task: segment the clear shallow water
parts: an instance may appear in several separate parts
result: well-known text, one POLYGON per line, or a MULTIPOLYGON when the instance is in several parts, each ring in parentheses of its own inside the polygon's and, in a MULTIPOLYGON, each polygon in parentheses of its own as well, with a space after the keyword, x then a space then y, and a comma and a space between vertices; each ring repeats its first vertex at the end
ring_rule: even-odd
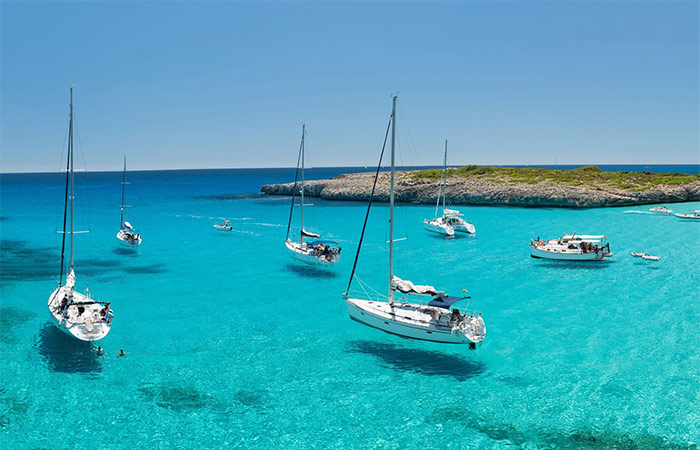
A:
MULTIPOLYGON (((116 315, 112 332, 101 342, 107 356, 98 359, 88 346, 77 345, 48 323, 46 302, 57 278, 60 238, 54 233, 61 219, 62 177, 56 174, 2 175, 2 288, 0 292, 0 448, 212 448, 228 444, 264 448, 466 448, 693 448, 700 439, 700 317, 699 286, 700 224, 645 213, 650 206, 581 210, 481 207, 461 207, 477 228, 477 237, 446 240, 423 231, 421 221, 435 211, 430 206, 402 205, 397 209, 397 242, 396 274, 416 282, 430 283, 455 293, 466 287, 487 321, 487 339, 478 350, 403 340, 356 324, 348 318, 341 295, 346 287, 366 204, 313 201, 306 217, 312 229, 340 241, 344 254, 334 271, 317 270, 291 261, 283 246, 290 199, 256 194, 261 184, 288 181, 293 170, 130 172, 128 219, 143 232, 144 242, 136 253, 118 246, 120 173, 78 174, 79 228, 90 226, 90 235, 77 235, 78 286, 88 282, 94 297, 112 302, 116 315), (604 264, 549 263, 530 259, 526 243, 533 237, 557 237, 565 232, 606 233, 616 256, 604 264), (217 232, 211 225, 225 218, 232 220, 234 232, 217 232), (632 251, 642 251, 662 257, 658 263, 630 257, 632 251), (128 357, 115 357, 121 347, 128 357)), ((386 282, 387 205, 379 204, 373 209, 357 275, 383 292, 386 282)), ((309 174, 318 178, 337 174, 343 169, 316 169, 309 174)), ((681 213, 700 208, 700 203, 668 205, 681 213)))

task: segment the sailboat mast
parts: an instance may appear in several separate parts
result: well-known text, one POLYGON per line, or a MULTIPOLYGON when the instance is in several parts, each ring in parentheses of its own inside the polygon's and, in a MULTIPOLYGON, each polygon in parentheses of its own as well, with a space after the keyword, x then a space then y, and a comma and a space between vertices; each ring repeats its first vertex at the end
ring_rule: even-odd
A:
POLYGON ((394 300, 394 293, 391 286, 393 275, 393 236, 394 214, 394 199, 395 169, 395 133, 396 111, 396 104, 397 96, 393 96, 392 113, 392 122, 391 159, 390 190, 390 217, 389 240, 389 290, 388 295, 390 305, 394 300))
POLYGON ((123 177, 122 186, 121 211, 120 225, 123 229, 124 223, 124 217, 125 199, 126 177, 126 158, 124 155, 124 162, 123 177))
POLYGON ((442 200, 443 202, 443 216, 446 204, 446 176, 447 154, 447 140, 446 138, 445 143, 444 159, 443 178, 442 200))
POLYGON ((70 171, 70 209, 71 213, 70 220, 70 269, 73 269, 74 263, 74 175, 73 134, 73 88, 71 85, 70 92, 70 115, 69 138, 70 171))
POLYGON ((300 242, 303 242, 304 234, 304 225, 303 227, 304 219, 304 179, 304 155, 305 147, 304 143, 305 135, 305 124, 302 124, 301 152, 301 215, 301 223, 300 242))

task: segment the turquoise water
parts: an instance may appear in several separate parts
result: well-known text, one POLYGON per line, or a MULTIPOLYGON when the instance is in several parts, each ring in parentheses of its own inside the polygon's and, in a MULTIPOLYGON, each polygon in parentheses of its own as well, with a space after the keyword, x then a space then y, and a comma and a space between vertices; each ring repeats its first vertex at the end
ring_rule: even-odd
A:
MULTIPOLYGON (((2 175, 2 216, 0 448, 213 448, 227 445, 264 448, 695 448, 700 439, 700 269, 700 223, 645 213, 650 206, 584 210, 471 207, 461 208, 477 227, 477 237, 446 240, 422 230, 422 220, 435 212, 431 206, 400 205, 396 215, 397 247, 395 267, 399 276, 454 292, 466 287, 487 322, 487 338, 479 350, 404 340, 357 324, 348 318, 341 295, 346 287, 366 205, 358 203, 335 203, 314 199, 307 213, 309 228, 339 241, 344 255, 334 270, 326 271, 295 263, 283 247, 290 199, 257 195, 261 184, 290 180, 293 170, 135 172, 130 174, 128 219, 142 232, 144 241, 135 253, 118 245, 120 173, 78 174, 78 228, 90 227, 91 233, 76 236, 78 287, 87 285, 96 298, 111 301, 115 314, 112 332, 101 342, 105 357, 66 337, 48 322, 46 302, 57 278, 60 240, 55 231, 61 221, 62 176, 54 174, 2 175), (554 237, 570 232, 607 234, 616 256, 601 264, 554 263, 530 259, 527 243, 533 237, 554 237), (234 232, 217 232, 211 225, 225 218, 232 220, 234 232), (628 255, 634 250, 661 256, 660 262, 643 261, 628 255), (115 357, 121 347, 128 356, 115 357)), ((379 203, 373 210, 358 267, 358 277, 383 292, 386 285, 387 206, 379 203)), ((680 213, 700 208, 700 203, 668 205, 680 213)))

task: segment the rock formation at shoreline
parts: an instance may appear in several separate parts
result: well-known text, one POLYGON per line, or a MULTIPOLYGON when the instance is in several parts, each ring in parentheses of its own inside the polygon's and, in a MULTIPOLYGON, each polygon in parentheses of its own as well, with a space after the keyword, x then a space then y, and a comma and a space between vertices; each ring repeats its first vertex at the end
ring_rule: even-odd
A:
MULTIPOLYGON (((479 176, 462 177, 449 176, 446 193, 450 203, 455 204, 583 208, 588 207, 619 206, 700 201, 700 180, 688 183, 668 185, 660 184, 642 190, 610 186, 603 183, 590 185, 574 185, 548 180, 525 182, 496 177, 490 178, 479 176)), ((341 175, 332 179, 306 181, 305 190, 306 194, 330 200, 365 201, 369 199, 375 173, 354 173, 341 175)), ((436 202, 441 179, 416 177, 417 171, 406 171, 396 173, 396 201, 431 205, 436 202)), ((389 173, 381 172, 375 192, 375 201, 388 202, 389 188, 389 173)), ((263 193, 273 195, 291 195, 294 183, 265 185, 260 189, 263 193)))

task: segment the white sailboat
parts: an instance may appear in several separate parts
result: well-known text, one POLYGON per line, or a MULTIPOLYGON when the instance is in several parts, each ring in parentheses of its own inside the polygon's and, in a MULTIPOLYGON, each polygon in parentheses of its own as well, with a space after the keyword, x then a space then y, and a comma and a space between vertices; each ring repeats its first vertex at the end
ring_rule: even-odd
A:
MULTIPOLYGON (((389 281, 388 296, 366 294, 367 298, 361 299, 350 295, 350 287, 355 276, 355 270, 361 247, 365 229, 363 229, 348 287, 343 296, 346 302, 351 319, 368 326, 402 337, 441 343, 468 344, 472 350, 485 338, 486 327, 480 313, 461 313, 457 308, 449 309, 458 301, 470 298, 450 296, 430 286, 421 286, 395 276, 393 272, 393 254, 395 151, 395 134, 396 96, 394 96, 391 119, 391 160, 389 248, 389 281), (408 302, 409 298, 431 299, 426 303, 408 302), (397 292, 402 296, 396 299, 397 292)), ((365 220, 366 225, 381 164, 380 158, 365 220)))
POLYGON ((446 173, 447 167, 447 140, 445 140, 444 162, 443 171, 443 182, 441 188, 441 196, 439 194, 436 203, 435 218, 431 220, 427 219, 423 221, 425 230, 449 236, 454 236, 456 232, 470 233, 471 234, 475 233, 475 226, 462 218, 463 215, 457 210, 446 208, 446 181, 447 177, 446 173), (443 205, 443 215, 438 217, 439 206, 441 197, 443 205))
POLYGON ((322 240, 319 234, 310 232, 304 229, 304 206, 305 186, 304 182, 305 178, 304 158, 305 142, 305 123, 302 126, 302 135, 297 167, 297 173, 294 186, 286 238, 285 245, 292 257, 303 262, 313 264, 327 265, 336 263, 340 257, 341 248, 337 247, 337 242, 329 240, 322 240), (301 165, 301 172, 300 195, 301 200, 300 207, 300 212, 301 228, 299 241, 295 241, 290 238, 291 223, 295 202, 299 164, 299 160, 301 165), (309 241, 304 241, 304 237, 314 239, 309 241))
POLYGON ((125 204, 125 197, 126 185, 131 183, 126 181, 126 157, 124 157, 124 163, 122 187, 121 210, 120 229, 116 236, 121 241, 126 245, 134 247, 140 245, 142 241, 141 235, 135 230, 129 222, 125 220, 125 209, 130 206, 125 204))
POLYGON ((70 121, 69 130, 66 184, 62 238, 61 265, 59 280, 59 287, 54 290, 48 300, 48 308, 52 319, 61 331, 82 341, 96 341, 105 337, 110 332, 113 313, 110 307, 110 303, 94 301, 86 290, 86 294, 80 293, 75 290, 76 278, 74 268, 74 234, 81 233, 74 231, 74 178, 73 155, 73 90, 71 86, 70 93, 70 121), (65 284, 62 283, 64 267, 64 261, 67 233, 70 237, 70 262, 66 278, 65 284), (70 220, 69 231, 65 230, 68 214, 68 206, 70 206, 70 220))

